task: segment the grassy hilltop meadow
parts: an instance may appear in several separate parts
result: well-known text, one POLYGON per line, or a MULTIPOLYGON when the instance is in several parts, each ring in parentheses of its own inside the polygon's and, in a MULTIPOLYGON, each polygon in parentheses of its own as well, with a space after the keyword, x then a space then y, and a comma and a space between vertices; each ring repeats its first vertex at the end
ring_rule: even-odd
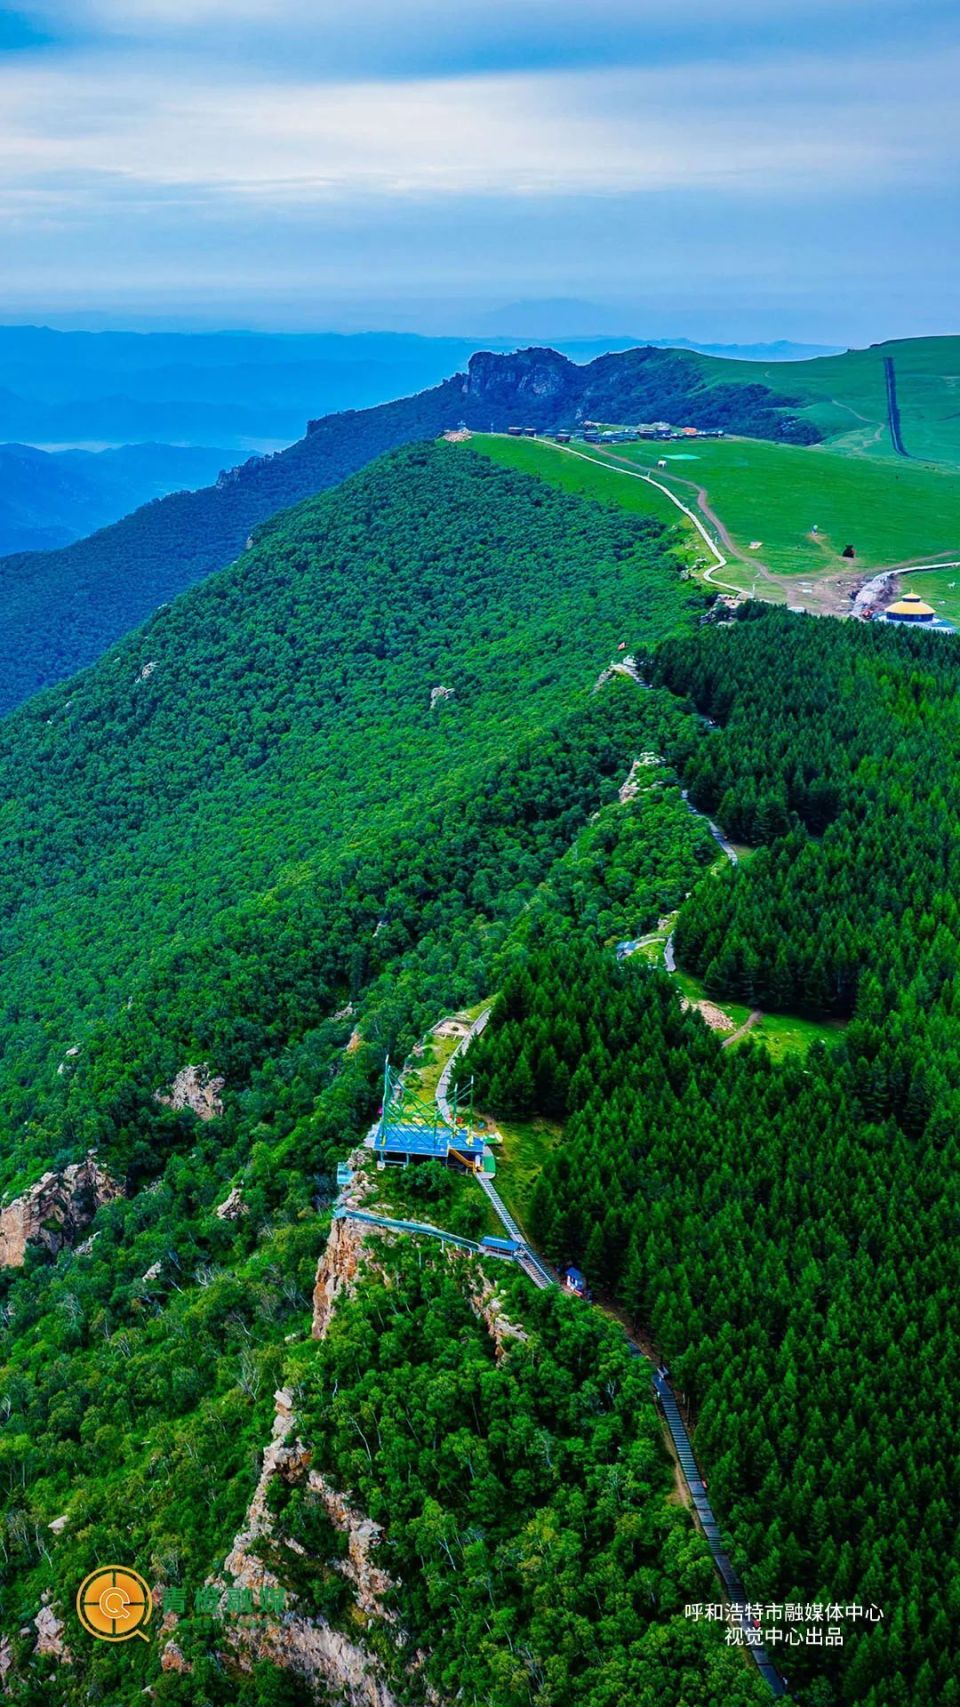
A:
MULTIPOLYGON (((721 1593, 654 1408, 645 1354, 669 1361, 731 1557, 756 1601, 873 1607, 876 1620, 842 1618, 844 1643, 775 1652, 799 1707, 960 1707, 954 1511, 960 1490, 956 1328, 960 966, 960 638, 809 617, 786 610, 815 549, 826 586, 850 525, 860 561, 955 555, 949 383, 954 339, 895 347, 906 459, 830 434, 846 395, 871 432, 880 350, 758 372, 678 351, 636 351, 579 369, 549 351, 482 357, 459 379, 396 405, 322 420, 292 449, 202 492, 160 501, 80 545, 3 564, 9 620, 0 742, 0 1171, 6 1263, 0 1272, 0 1661, 10 1701, 251 1707, 370 1698, 388 1707, 756 1707, 770 1693, 721 1622, 684 1616, 721 1593), (506 1265, 330 1225, 338 1169, 376 1117, 385 1056, 436 1085, 439 1019, 491 1006, 490 1023, 466 1056, 478 1110, 504 1133, 496 1184, 546 1259, 583 1268, 598 1303, 538 1291, 506 1265), (504 436, 518 414, 542 427, 617 403, 651 417, 667 396, 729 439, 579 452, 504 436), (149 1645, 86 1641, 71 1613, 71 1586, 101 1559, 130 1559, 163 1594, 149 1645), (670 499, 691 504, 734 541, 713 588, 703 580, 704 541, 670 499), (10 662, 54 591, 65 601, 48 648, 10 662), (718 583, 743 577, 755 538, 757 596, 731 613, 713 602, 718 583), (252 1581, 272 1591, 273 1617, 249 1623, 240 1592, 252 1581), (926 385, 934 393, 924 450, 943 459, 914 463, 926 385), (675 451, 661 485, 630 477, 675 451), (68 1185, 92 1151, 93 1184, 68 1185), (464 418, 472 438, 437 440, 464 418)), ((476 1236, 489 1225, 478 1187, 428 1166, 399 1182, 365 1171, 366 1201, 476 1236)))
POLYGON ((711 385, 728 383, 777 385, 797 398, 797 414, 835 447, 852 454, 888 457, 895 454, 890 434, 884 358, 893 363, 902 435, 907 454, 920 460, 960 465, 960 418, 956 401, 960 378, 960 341, 955 335, 891 341, 872 347, 785 365, 730 361, 694 356, 711 385))
POLYGON ((692 440, 681 443, 558 447, 545 440, 520 440, 482 433, 471 443, 503 466, 524 470, 558 487, 634 512, 671 516, 687 535, 690 549, 716 587, 832 615, 846 615, 854 588, 868 575, 899 566, 910 574, 904 585, 923 594, 949 621, 960 617, 960 470, 899 460, 868 460, 822 445, 799 450, 750 439, 692 440), (697 514, 727 561, 720 567, 672 498, 697 514), (945 565, 916 575, 911 563, 945 565), (630 476, 649 475, 656 485, 630 476), (851 560, 843 555, 848 546, 856 553, 851 560))
POLYGON ((503 432, 518 421, 546 430, 588 418, 617 422, 661 419, 724 430, 737 444, 693 447, 706 460, 673 464, 672 482, 685 503, 703 482, 739 553, 729 583, 750 590, 759 569, 757 595, 841 611, 847 591, 836 586, 837 554, 853 543, 864 568, 960 557, 957 522, 960 449, 951 408, 960 339, 921 340, 802 362, 746 363, 651 347, 605 355, 581 366, 552 350, 475 354, 464 371, 427 390, 373 408, 348 410, 311 421, 306 436, 279 453, 249 459, 201 490, 172 494, 63 549, 0 558, 0 712, 95 661, 108 646, 177 594, 234 559, 260 524, 281 510, 334 485, 388 450, 440 434, 462 421, 478 433, 503 432), (902 434, 911 458, 893 456, 886 419, 884 358, 888 350, 897 369, 902 434), (798 582, 811 577, 825 588, 811 599, 798 582), (844 409, 868 423, 851 434, 844 409), (749 545, 758 539, 770 548, 769 560, 749 545), (776 582, 788 569, 797 571, 791 584, 776 582))

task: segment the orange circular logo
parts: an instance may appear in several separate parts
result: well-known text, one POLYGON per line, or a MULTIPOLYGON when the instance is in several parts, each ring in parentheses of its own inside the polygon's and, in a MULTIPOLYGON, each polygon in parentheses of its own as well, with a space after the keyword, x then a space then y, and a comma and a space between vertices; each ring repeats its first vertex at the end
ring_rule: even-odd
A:
POLYGON ((149 1622, 153 1608, 152 1593, 144 1578, 128 1566, 98 1567, 84 1579, 77 1593, 76 1607, 79 1618, 87 1632, 98 1639, 119 1642, 139 1635, 143 1641, 148 1640, 141 1627, 149 1622))

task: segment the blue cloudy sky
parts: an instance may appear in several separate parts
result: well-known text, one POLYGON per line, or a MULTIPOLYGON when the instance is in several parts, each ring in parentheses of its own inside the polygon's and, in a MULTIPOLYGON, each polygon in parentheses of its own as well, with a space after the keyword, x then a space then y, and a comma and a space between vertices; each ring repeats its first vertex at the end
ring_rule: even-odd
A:
POLYGON ((597 307, 565 310, 586 329, 748 341, 779 336, 842 343, 956 327, 960 131, 954 113, 960 54, 955 0, 494 0, 27 0, 0 12, 0 317, 60 320, 88 312, 112 321, 303 326, 391 325, 467 333, 493 326, 503 305, 558 297, 597 307))

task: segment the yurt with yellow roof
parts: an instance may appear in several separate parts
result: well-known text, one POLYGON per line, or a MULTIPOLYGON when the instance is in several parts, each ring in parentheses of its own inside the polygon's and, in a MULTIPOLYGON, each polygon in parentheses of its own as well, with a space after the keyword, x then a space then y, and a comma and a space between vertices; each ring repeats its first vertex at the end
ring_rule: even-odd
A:
POLYGON ((930 623, 936 620, 935 610, 914 592, 908 592, 889 607, 885 614, 887 621, 911 623, 930 623))

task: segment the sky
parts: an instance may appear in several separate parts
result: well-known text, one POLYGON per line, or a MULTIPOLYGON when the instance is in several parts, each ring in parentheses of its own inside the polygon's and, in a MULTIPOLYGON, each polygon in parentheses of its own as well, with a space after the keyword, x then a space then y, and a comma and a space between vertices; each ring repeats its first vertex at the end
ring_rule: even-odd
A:
POLYGON ((543 322, 545 330, 752 342, 781 337, 841 345, 958 329, 954 277, 960 253, 960 130, 952 110, 960 72, 960 32, 954 0, 578 0, 32 0, 0 11, 0 320, 56 323, 506 333, 543 322))

